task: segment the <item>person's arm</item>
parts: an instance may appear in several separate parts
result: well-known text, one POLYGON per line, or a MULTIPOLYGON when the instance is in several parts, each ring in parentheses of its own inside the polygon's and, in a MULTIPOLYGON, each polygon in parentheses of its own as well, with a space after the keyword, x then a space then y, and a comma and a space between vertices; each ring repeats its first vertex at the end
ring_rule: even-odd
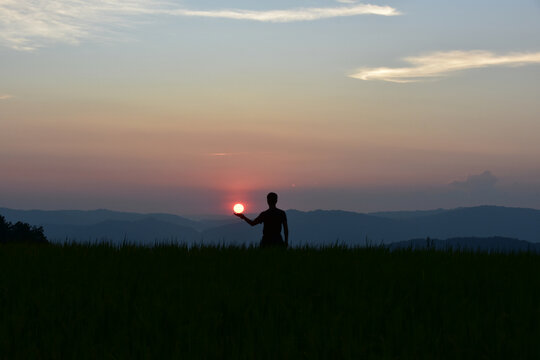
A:
POLYGON ((289 243, 288 242, 288 227, 287 218, 285 214, 284 213, 283 225, 285 241, 285 244, 288 248, 289 243))
POLYGON ((262 222, 260 214, 256 219, 252 220, 246 217, 244 214, 240 213, 234 213, 234 214, 242 219, 252 226, 254 226, 261 223, 262 222))

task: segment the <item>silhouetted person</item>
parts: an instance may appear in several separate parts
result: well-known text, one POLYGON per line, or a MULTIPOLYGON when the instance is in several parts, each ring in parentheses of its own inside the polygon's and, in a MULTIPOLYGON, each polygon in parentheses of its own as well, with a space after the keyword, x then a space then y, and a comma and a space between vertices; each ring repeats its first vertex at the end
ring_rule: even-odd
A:
POLYGON ((267 202, 269 206, 269 209, 263 212, 253 220, 240 213, 235 213, 235 215, 241 218, 252 226, 263 223, 263 236, 260 245, 261 247, 280 246, 288 247, 288 228, 286 215, 285 211, 281 210, 276 207, 278 197, 276 193, 270 192, 267 196, 267 202), (284 242, 281 233, 282 224, 283 226, 285 240, 284 242))

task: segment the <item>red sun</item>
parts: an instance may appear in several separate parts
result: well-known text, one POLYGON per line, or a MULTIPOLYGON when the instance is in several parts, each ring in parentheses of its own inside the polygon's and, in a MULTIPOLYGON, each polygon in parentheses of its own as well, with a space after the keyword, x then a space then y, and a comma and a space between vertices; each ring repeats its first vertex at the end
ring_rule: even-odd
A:
POLYGON ((243 213, 244 211, 244 206, 242 204, 238 203, 233 206, 233 210, 234 212, 240 214, 238 213, 243 213))

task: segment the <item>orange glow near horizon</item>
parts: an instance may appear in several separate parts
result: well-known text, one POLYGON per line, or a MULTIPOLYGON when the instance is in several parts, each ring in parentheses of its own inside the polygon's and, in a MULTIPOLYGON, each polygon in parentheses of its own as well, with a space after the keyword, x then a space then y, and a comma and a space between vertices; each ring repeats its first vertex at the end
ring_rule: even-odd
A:
POLYGON ((233 210, 235 213, 239 214, 244 212, 244 206, 242 204, 238 203, 234 205, 233 210))

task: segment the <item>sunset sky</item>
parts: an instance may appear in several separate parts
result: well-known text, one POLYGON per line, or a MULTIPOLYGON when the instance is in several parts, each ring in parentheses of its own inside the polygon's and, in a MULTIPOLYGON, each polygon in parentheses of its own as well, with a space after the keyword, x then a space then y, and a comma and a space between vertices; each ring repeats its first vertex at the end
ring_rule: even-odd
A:
POLYGON ((280 194, 279 206, 286 209, 337 209, 363 211, 445 208, 486 204, 540 208, 540 0, 427 1, 417 0, 358 2, 352 0, 222 1, 86 0, 0 0, 0 207, 52 209, 105 209, 186 214, 228 214, 234 201, 244 202, 248 213, 263 209, 267 191, 280 194))

